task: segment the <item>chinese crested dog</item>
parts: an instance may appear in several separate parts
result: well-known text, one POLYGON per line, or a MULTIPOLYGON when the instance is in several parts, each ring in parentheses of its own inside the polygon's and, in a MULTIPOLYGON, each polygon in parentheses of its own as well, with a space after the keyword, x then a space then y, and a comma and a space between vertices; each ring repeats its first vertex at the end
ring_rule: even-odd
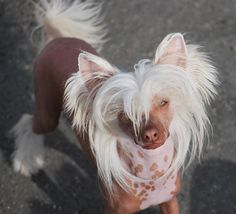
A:
POLYGON ((164 214, 175 214, 179 213, 178 205, 176 197, 180 188, 180 171, 196 156, 200 156, 210 123, 205 109, 216 94, 217 72, 206 54, 200 51, 199 46, 186 44, 182 34, 176 33, 167 35, 160 44, 157 49, 153 60, 145 59, 140 60, 134 67, 134 71, 124 72, 100 57, 97 53, 103 45, 106 32, 101 13, 101 6, 90 1, 42 0, 36 6, 37 19, 42 30, 43 40, 40 54, 36 60, 34 68, 35 110, 33 115, 23 115, 12 131, 15 137, 16 148, 13 157, 13 166, 16 171, 28 176, 35 173, 43 167, 44 159, 43 134, 53 131, 57 126, 62 109, 67 110, 75 132, 83 149, 88 156, 96 165, 106 203, 105 213, 123 214, 134 213, 154 205, 159 205, 164 214))

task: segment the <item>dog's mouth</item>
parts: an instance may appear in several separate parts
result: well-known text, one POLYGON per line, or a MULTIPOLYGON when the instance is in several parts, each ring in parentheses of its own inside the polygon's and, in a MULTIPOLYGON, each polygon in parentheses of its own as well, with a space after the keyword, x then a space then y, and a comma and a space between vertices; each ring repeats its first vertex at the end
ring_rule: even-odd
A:
POLYGON ((158 148, 159 147, 163 145, 165 143, 150 143, 143 145, 142 148, 149 150, 158 148))
POLYGON ((141 141, 136 142, 138 141, 134 141, 136 144, 140 146, 144 149, 150 150, 155 149, 163 145, 165 141, 164 142, 156 143, 144 143, 141 141))

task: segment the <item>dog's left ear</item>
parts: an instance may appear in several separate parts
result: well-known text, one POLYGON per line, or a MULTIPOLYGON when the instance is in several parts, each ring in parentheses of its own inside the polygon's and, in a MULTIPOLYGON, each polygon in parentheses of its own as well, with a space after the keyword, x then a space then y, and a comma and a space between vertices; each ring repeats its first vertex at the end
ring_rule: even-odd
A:
POLYGON ((87 52, 81 52, 78 58, 79 73, 80 72, 85 82, 86 88, 90 91, 97 87, 100 84, 115 73, 115 70, 113 66, 105 60, 95 55, 91 54, 87 52))
POLYGON ((156 64, 167 64, 177 66, 183 68, 187 67, 186 66, 186 61, 187 51, 186 46, 183 35, 179 33, 173 33, 175 34, 170 34, 166 36, 158 47, 156 51, 155 58, 155 60, 154 60, 156 64))

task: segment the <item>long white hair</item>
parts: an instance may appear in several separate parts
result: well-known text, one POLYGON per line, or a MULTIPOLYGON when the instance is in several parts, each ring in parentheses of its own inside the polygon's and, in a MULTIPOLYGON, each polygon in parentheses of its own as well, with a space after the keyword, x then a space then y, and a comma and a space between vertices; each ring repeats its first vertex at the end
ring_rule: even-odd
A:
POLYGON ((37 4, 32 1, 35 5, 35 10, 36 18, 38 25, 35 29, 32 34, 32 41, 35 31, 39 30, 41 35, 39 41, 39 45, 41 49, 45 44, 54 39, 60 37, 71 37, 83 40, 90 44, 92 46, 98 51, 101 51, 102 48, 107 39, 106 40, 107 31, 106 27, 104 23, 104 17, 102 14, 102 4, 97 2, 93 0, 81 1, 83 0, 39 0, 37 4))
POLYGON ((80 131, 89 135, 90 145, 96 160, 99 175, 101 179, 106 185, 108 191, 112 193, 114 189, 114 181, 126 190, 129 190, 129 181, 140 181, 140 179, 131 174, 123 165, 119 155, 119 146, 122 142, 122 133, 117 127, 117 116, 120 111, 124 112, 134 124, 134 128, 139 126, 142 120, 143 114, 147 120, 148 118, 153 97, 157 95, 163 97, 168 98, 173 113, 173 117, 169 129, 170 136, 174 143, 176 154, 171 166, 164 176, 172 172, 174 169, 183 167, 193 159, 196 155, 200 156, 203 146, 204 138, 207 134, 210 123, 206 111, 206 106, 216 94, 215 85, 218 84, 216 70, 209 59, 206 54, 200 51, 198 46, 194 45, 186 45, 181 34, 169 34, 162 42, 157 49, 155 60, 140 60, 134 67, 134 72, 123 72, 118 69, 99 57, 83 52, 79 58, 79 72, 76 73, 67 81, 65 91, 65 105, 66 109, 73 117, 73 126, 80 131), (165 49, 168 54, 174 50, 169 60, 166 60, 166 56, 165 49), (178 59, 185 59, 183 63, 178 59), (91 84, 95 87, 90 88, 91 84), (96 72, 88 72, 90 70, 96 72), (188 154, 190 158, 187 160, 188 154))

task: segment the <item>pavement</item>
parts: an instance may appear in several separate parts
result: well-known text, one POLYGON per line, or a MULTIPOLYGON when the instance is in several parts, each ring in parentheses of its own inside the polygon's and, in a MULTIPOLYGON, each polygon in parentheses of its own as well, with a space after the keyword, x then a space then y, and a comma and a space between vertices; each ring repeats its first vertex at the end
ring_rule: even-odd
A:
MULTIPOLYGON (((218 89, 218 97, 209 110, 213 128, 213 133, 210 139, 210 143, 204 153, 204 157, 201 163, 196 162, 187 169, 182 178, 182 189, 179 198, 182 214, 236 214, 236 208, 236 15, 236 0, 216 0, 212 1, 202 0, 170 0, 166 1, 162 0, 104 0, 104 9, 107 24, 110 32, 109 36, 110 40, 106 45, 102 55, 112 63, 125 70, 132 71, 133 65, 143 58, 152 58, 157 46, 164 36, 171 32, 184 32, 188 41, 202 45, 212 58, 219 71, 219 76, 221 83, 218 89)), ((30 41, 30 34, 35 25, 31 4, 27 1, 21 0, 14 1, 0 0, 0 122, 0 214, 96 214, 102 213, 102 198, 99 192, 95 171, 76 144, 69 143, 66 137, 59 131, 46 135, 47 155, 45 169, 30 179, 15 173, 12 169, 11 162, 11 156, 14 147, 12 139, 8 138, 7 132, 20 117, 24 113, 33 112, 33 103, 31 98, 32 90, 32 66, 36 51, 30 41)), ((149 209, 141 213, 150 214, 159 213, 157 209, 149 209)))

